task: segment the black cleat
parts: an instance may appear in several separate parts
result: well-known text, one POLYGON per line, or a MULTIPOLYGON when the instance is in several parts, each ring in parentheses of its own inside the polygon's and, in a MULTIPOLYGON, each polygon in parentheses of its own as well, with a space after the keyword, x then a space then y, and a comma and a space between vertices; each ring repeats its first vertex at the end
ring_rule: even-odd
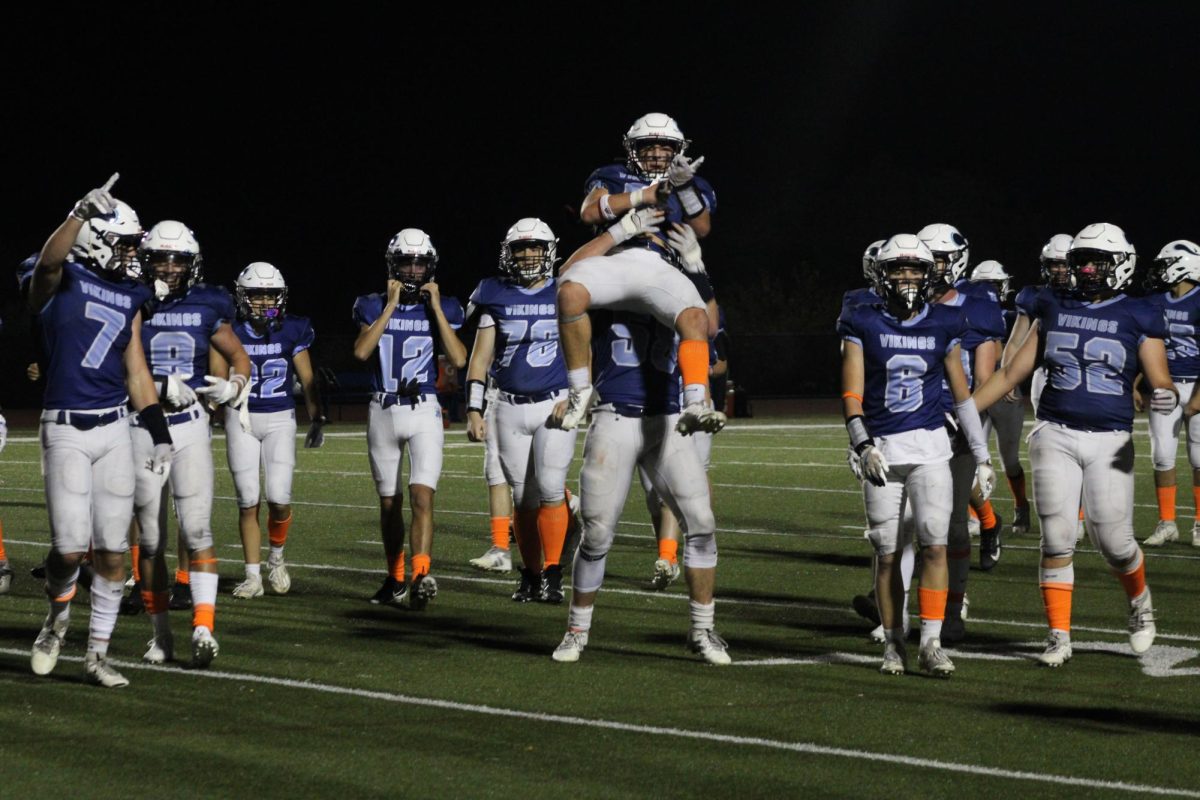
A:
POLYGON ((995 514, 995 527, 980 530, 980 566, 983 571, 991 571, 999 561, 1001 553, 1001 537, 1002 521, 1000 515, 995 514))
POLYGON ((41 580, 44 580, 46 576, 46 567, 45 560, 30 569, 30 573, 33 578, 41 580))
POLYGON ((561 604, 564 599, 562 584, 562 568, 560 564, 546 566, 543 571, 541 579, 541 588, 539 601, 552 604, 561 604))
POLYGON ((881 621, 876 603, 874 589, 866 595, 856 595, 852 600, 852 605, 855 611, 861 616, 877 626, 881 624, 881 621))
POLYGON ((193 602, 190 584, 176 582, 172 586, 169 593, 168 606, 169 610, 189 610, 193 608, 193 602))
POLYGON ((145 609, 144 601, 141 594, 141 588, 140 583, 135 583, 126 596, 122 597, 120 604, 119 611, 121 615, 133 616, 143 613, 145 609))
POLYGON ((381 587, 370 599, 371 604, 386 605, 400 605, 407 592, 407 584, 396 580, 389 575, 384 581, 381 587))
POLYGON ((521 581, 517 590, 512 594, 511 598, 514 602, 525 603, 535 601, 540 599, 542 587, 542 575, 532 571, 525 567, 520 567, 521 581))

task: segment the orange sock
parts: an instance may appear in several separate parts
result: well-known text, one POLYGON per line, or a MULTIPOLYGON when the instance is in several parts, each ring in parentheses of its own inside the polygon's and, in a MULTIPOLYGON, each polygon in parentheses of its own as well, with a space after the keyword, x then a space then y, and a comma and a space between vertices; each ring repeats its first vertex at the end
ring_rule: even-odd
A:
POLYGON ((491 517, 491 532, 492 546, 507 550, 509 549, 509 530, 511 523, 511 517, 507 516, 491 517))
POLYGON ((1084 510, 1082 506, 1082 504, 1079 509, 1078 515, 1078 519, 1081 521, 1085 519, 1084 510))
POLYGON ((281 548, 285 545, 293 515, 289 514, 287 518, 280 521, 276 521, 268 518, 268 533, 269 541, 271 546, 281 548))
POLYGON ((1142 594, 1146 589, 1144 558, 1139 551, 1138 563, 1137 566, 1125 573, 1118 573, 1117 576, 1123 587, 1128 597, 1132 599, 1142 594))
POLYGON ((215 631, 215 606, 212 604, 196 604, 193 609, 193 627, 205 626, 211 631, 215 631))
POLYGON ((528 569, 536 573, 541 571, 542 563, 542 546, 538 531, 538 509, 516 509, 514 520, 514 531, 523 564, 528 569))
POLYGON ((973 506, 968 507, 969 516, 974 519, 979 520, 979 514, 973 506))
POLYGON ((152 615, 158 613, 166 612, 168 609, 169 596, 167 591, 154 591, 142 590, 141 594, 147 613, 152 615))
POLYGON ((709 360, 709 346, 707 341, 697 340, 682 340, 678 349, 678 362, 681 372, 684 386, 699 384, 708 386, 709 360))
POLYGON ((178 569, 176 570, 175 579, 176 583, 178 583, 186 585, 190 583, 190 570, 178 569))
POLYGON ((948 589, 937 590, 918 587, 918 593, 920 616, 921 620, 944 620, 948 596, 948 589))
POLYGON ((658 557, 673 563, 677 563, 678 540, 664 539, 658 539, 658 557))
POLYGON ((427 554, 414 554, 412 557, 412 573, 414 580, 419 576, 429 574, 431 566, 431 557, 427 554))
POLYGON ((140 544, 130 545, 131 569, 135 583, 140 583, 140 544))
POLYGON ((1071 623, 1071 609, 1073 589, 1073 584, 1051 583, 1043 583, 1040 587, 1047 619, 1050 628, 1069 632, 1071 623))
POLYGON ((566 502, 552 507, 539 507, 537 514, 537 530, 543 553, 545 566, 556 565, 560 563, 563 549, 565 543, 569 514, 566 502))
POLYGON ((990 500, 986 500, 978 511, 981 527, 984 529, 991 529, 996 527, 996 519, 992 505, 990 500))
POLYGON ((3 531, 2 524, 0 524, 0 562, 7 561, 7 558, 3 543, 3 531))
POLYGON ((405 582, 405 555, 402 550, 397 557, 389 563, 389 573, 394 580, 401 582, 405 582))
MULTIPOLYGON (((1197 508, 1196 517, 1200 519, 1200 486, 1193 486, 1194 507, 1197 508)), ((0 551, 2 551, 2 543, 0 543, 0 551)))
POLYGON ((1015 505, 1019 508, 1023 508, 1028 506, 1028 499, 1026 493, 1025 476, 1023 472, 1015 477, 1007 476, 1009 487, 1015 501, 1015 505))
POLYGON ((1165 487, 1156 487, 1156 491, 1159 514, 1159 519, 1173 521, 1176 519, 1176 486, 1169 486, 1165 487))

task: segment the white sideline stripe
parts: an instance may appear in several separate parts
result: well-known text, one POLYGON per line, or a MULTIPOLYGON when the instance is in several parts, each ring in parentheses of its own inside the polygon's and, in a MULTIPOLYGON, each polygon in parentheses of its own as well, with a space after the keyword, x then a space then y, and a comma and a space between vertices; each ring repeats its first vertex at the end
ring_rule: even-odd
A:
MULTIPOLYGON (((814 744, 629 723, 619 721, 552 714, 384 692, 254 674, 207 670, 192 670, 111 659, 111 663, 123 669, 164 673, 187 678, 237 681, 465 713, 692 740, 772 749, 818 756, 829 756, 965 774, 1107 790, 1193 798, 1200 798, 1200 792, 1175 788, 1015 770, 814 744)), ((0 654, 26 658, 28 651, 2 647, 0 654)), ((60 656, 60 660, 80 663, 84 659, 76 656, 60 656)))

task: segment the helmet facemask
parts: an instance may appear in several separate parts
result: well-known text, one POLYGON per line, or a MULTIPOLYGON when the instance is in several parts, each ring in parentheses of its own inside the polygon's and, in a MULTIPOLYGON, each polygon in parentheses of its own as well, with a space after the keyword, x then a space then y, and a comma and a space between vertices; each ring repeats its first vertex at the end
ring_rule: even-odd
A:
POLYGON ((1041 261, 1041 274, 1044 281, 1051 290, 1057 292, 1064 292, 1070 289, 1072 284, 1071 268, 1066 260, 1058 259, 1043 259, 1041 261))
POLYGON ((387 258, 388 274, 389 279, 396 280, 402 284, 402 299, 409 304, 416 302, 421 287, 433 279, 436 266, 436 259, 430 256, 422 255, 408 255, 401 253, 389 253, 387 258))
POLYGON ((239 285, 236 289, 236 297, 239 315, 258 327, 269 327, 277 328, 281 326, 285 312, 288 292, 287 288, 247 288, 239 285))
POLYGON ((1076 249, 1068 253, 1071 285, 1078 296, 1089 298, 1112 294, 1124 285, 1118 276, 1118 269, 1127 259, 1126 254, 1094 249, 1076 249))
POLYGON ((687 142, 663 137, 648 137, 632 140, 627 140, 625 144, 627 155, 627 165, 631 170, 650 181, 660 180, 666 176, 671 163, 676 156, 684 152, 687 142))
POLYGON ((149 283, 161 282, 167 288, 167 296, 180 295, 200 281, 202 261, 199 254, 174 252, 157 250, 141 250, 139 254, 143 279, 149 283))
POLYGON ((548 247, 546 242, 539 240, 520 240, 516 241, 506 241, 502 244, 501 263, 501 271, 511 280, 523 286, 530 286, 549 277, 552 272, 554 260, 554 250, 553 243, 548 247))
POLYGON ((906 318, 912 313, 921 309, 925 304, 931 284, 930 277, 931 268, 927 262, 914 259, 897 259, 877 265, 880 278, 879 292, 884 298, 891 313, 900 318, 906 318))

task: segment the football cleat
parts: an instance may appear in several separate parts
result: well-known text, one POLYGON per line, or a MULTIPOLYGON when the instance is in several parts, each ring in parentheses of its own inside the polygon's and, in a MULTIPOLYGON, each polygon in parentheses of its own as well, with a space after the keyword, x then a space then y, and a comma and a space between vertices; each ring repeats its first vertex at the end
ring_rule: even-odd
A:
POLYGON ((498 547, 493 545, 482 555, 469 561, 470 565, 480 570, 502 572, 510 572, 512 567, 511 553, 509 549, 498 547))
POLYGON ((965 637, 965 623, 961 615, 952 616, 947 614, 943 622, 941 633, 941 639, 948 644, 956 644, 962 641, 965 637))
POLYGON ((907 649, 903 643, 886 643, 883 659, 879 669, 880 673, 891 675, 904 675, 907 670, 907 649))
POLYGON ((886 643, 886 633, 882 624, 880 624, 870 632, 869 637, 872 642, 878 644, 882 644, 886 643))
POLYGON ((727 422, 726 415, 702 403, 692 403, 684 408, 680 413, 675 429, 682 435, 688 435, 700 431, 707 433, 714 434, 723 429, 727 422))
POLYGON ((952 661, 942 648, 940 640, 935 638, 930 640, 920 648, 918 662, 920 668, 935 677, 948 678, 955 672, 955 666, 952 661))
POLYGON ((1192 546, 1200 548, 1200 520, 1197 520, 1194 524, 1192 530, 1192 536, 1191 538, 1192 546))
POLYGON ((588 643, 588 632, 568 630, 559 644, 552 654, 552 659, 561 663, 572 663, 577 662, 588 643))
POLYGON ((882 631, 881 620, 875 600, 874 589, 865 595, 857 595, 852 598, 852 606, 856 613, 860 616, 876 625, 880 625, 882 631))
POLYGON ((14 573, 7 561, 0 562, 0 595, 9 593, 14 573))
POLYGON ((511 598, 514 602, 525 603, 531 602, 539 599, 542 587, 542 577, 540 573, 534 572, 525 567, 520 567, 521 581, 517 590, 512 594, 511 598))
POLYGON ((540 591, 538 601, 553 604, 561 604, 564 600, 562 568, 560 564, 547 565, 541 574, 540 591))
POLYGON ((1030 507, 1028 505, 1015 507, 1014 518, 1011 527, 1012 535, 1026 534, 1030 532, 1030 507))
POLYGON ((291 579, 285 563, 281 556, 277 559, 273 557, 268 559, 268 583, 275 594, 283 595, 288 593, 291 587, 291 579))
POLYGON ((1135 654, 1145 653, 1153 644, 1156 634, 1156 629, 1150 591, 1148 586, 1142 594, 1130 601, 1130 607, 1131 611, 1128 626, 1130 634, 1130 646, 1135 654))
POLYGON ((139 583, 135 582, 130 588, 130 592, 121 598, 119 609, 119 613, 122 615, 134 616, 145 612, 145 604, 141 592, 141 587, 139 583))
POLYGON ((980 530, 980 566, 983 571, 991 571, 996 565, 1000 559, 1002 546, 1001 540, 1002 520, 1000 514, 995 514, 996 523, 994 527, 980 530))
POLYGON ((144 662, 152 664, 161 664, 174 659, 173 636, 169 631, 165 634, 153 637, 147 644, 147 649, 143 657, 144 662))
POLYGON ((39 564, 31 568, 30 569, 30 574, 33 578, 41 580, 46 577, 46 571, 45 560, 39 564))
POLYGON ((201 625, 193 628, 192 643, 192 656, 191 667, 199 669, 207 668, 219 653, 219 646, 210 629, 206 626, 201 625))
POLYGON ((389 575, 384 581, 381 587, 370 599, 371 604, 390 605, 400 605, 407 594, 408 590, 408 585, 404 582, 396 580, 389 575))
POLYGON ((172 586, 169 594, 168 607, 171 610, 189 610, 193 608, 193 603, 190 584, 175 582, 172 586))
POLYGON ((48 617, 35 640, 31 653, 31 668, 34 674, 41 675, 48 675, 55 667, 69 623, 69 611, 62 612, 53 621, 48 617))
POLYGON ((240 599, 251 599, 263 596, 264 592, 262 579, 260 574, 247 574, 242 582, 239 583, 232 591, 233 597, 240 599))
POLYGON ((728 644, 714 629, 705 629, 693 628, 689 635, 688 647, 691 652, 701 655, 709 664, 720 666, 728 665, 733 662, 727 652, 728 644))
POLYGON ((129 681, 109 663, 107 659, 99 654, 89 652, 84 660, 85 676, 88 683, 108 688, 121 688, 129 685, 129 681))
POLYGON ((1144 541, 1144 545, 1154 547, 1159 547, 1171 542, 1177 542, 1179 539, 1179 534, 1176 522, 1173 520, 1160 520, 1157 525, 1153 533, 1144 541))
POLYGON ((592 385, 579 389, 571 388, 568 393, 567 404, 564 414, 559 426, 563 430, 573 430, 585 419, 598 398, 592 385))
POLYGON ((1069 634, 1061 631, 1052 630, 1046 641, 1046 646, 1043 652, 1037 656, 1037 661, 1042 665, 1050 667, 1060 667, 1072 658, 1072 647, 1069 634))
POLYGON ((410 609, 417 611, 424 611, 430 600, 437 596, 438 588, 436 581, 431 575, 424 573, 413 577, 412 584, 408 593, 410 609))
POLYGON ((667 559, 660 558, 655 561, 654 568, 654 572, 651 582, 651 588, 660 591, 664 590, 676 580, 680 577, 680 567, 677 561, 671 561, 667 559))

